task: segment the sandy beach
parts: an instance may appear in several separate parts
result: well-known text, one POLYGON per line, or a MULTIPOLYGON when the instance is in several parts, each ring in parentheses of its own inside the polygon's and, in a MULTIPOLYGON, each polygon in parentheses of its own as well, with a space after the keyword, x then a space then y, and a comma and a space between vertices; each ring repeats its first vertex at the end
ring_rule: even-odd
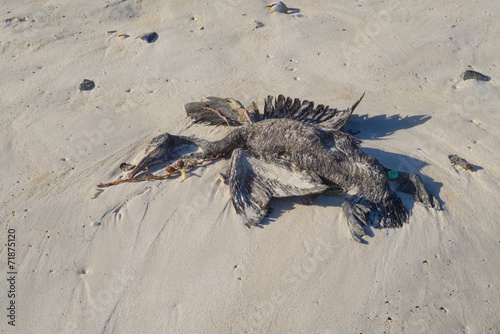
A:
POLYGON ((1 166, 0 291, 0 333, 500 333, 500 75, 499 60, 500 4, 496 1, 417 1, 287 1, 288 13, 270 13, 265 1, 115 1, 93 2, 78 0, 21 1, 5 0, 0 13, 0 142, 1 166), (254 101, 262 108, 265 96, 282 94, 345 109, 367 92, 346 128, 362 140, 361 149, 392 169, 418 174, 443 206, 443 211, 430 210, 407 194, 398 193, 411 213, 409 224, 397 229, 373 229, 363 245, 352 240, 340 198, 321 196, 308 206, 299 198, 272 199, 272 212, 261 227, 247 228, 232 206, 229 190, 216 176, 228 169, 229 159, 221 159, 191 171, 190 178, 130 183, 97 190, 95 185, 120 178, 119 163, 135 161, 152 138, 165 132, 213 140, 223 138, 229 129, 190 123, 182 105, 211 96, 232 97, 247 105, 254 101), (457 154, 473 165, 472 172, 452 165, 447 156, 457 154), (488 76, 489 81, 463 80, 465 70, 473 70, 488 76), (90 91, 78 89, 85 78, 96 84, 90 91), (153 31, 159 35, 149 43, 138 37, 153 31))

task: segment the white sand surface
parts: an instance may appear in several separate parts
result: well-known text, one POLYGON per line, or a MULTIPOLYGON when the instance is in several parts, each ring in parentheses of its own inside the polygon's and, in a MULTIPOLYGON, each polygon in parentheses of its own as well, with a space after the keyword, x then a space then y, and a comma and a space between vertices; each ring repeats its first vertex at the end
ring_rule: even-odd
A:
POLYGON ((3 0, 0 18, 0 145, 1 162, 0 297, 1 333, 500 333, 500 47, 499 1, 289 1, 292 14, 268 13, 265 1, 25 1, 3 0), (367 92, 346 129, 358 129, 363 149, 388 167, 420 174, 430 190, 443 202, 444 211, 429 210, 404 193, 400 195, 411 211, 410 223, 401 229, 374 230, 365 246, 351 240, 340 199, 322 196, 308 207, 296 199, 272 200, 273 211, 263 228, 246 229, 229 201, 229 189, 217 181, 217 173, 225 170, 229 161, 221 160, 194 171, 186 181, 171 180, 124 184, 104 189, 94 200, 90 196, 96 184, 117 179, 119 163, 130 160, 154 136, 164 132, 214 139, 223 137, 228 129, 193 125, 186 119, 182 104, 210 96, 233 97, 246 105, 255 100, 261 107, 264 96, 282 94, 345 109, 367 92), (15 230, 15 298, 8 297, 8 230, 15 230), (474 173, 452 167, 447 155, 456 153, 476 166, 474 173), (492 77, 488 82, 460 79, 465 69, 473 69, 492 77), (136 37, 155 30, 160 37, 149 45, 136 37), (83 79, 92 79, 96 86, 92 91, 77 90, 83 79), (15 327, 8 324, 9 304, 15 301, 15 327))

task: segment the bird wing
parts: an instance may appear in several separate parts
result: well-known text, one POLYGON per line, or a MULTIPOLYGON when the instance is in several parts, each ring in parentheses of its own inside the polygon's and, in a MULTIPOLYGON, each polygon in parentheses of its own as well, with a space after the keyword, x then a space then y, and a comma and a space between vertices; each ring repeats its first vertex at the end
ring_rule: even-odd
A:
POLYGON ((207 123, 213 125, 220 125, 239 126, 248 123, 254 123, 262 120, 274 118, 285 118, 292 119, 306 123, 315 125, 327 131, 339 130, 342 126, 346 124, 353 112, 364 96, 364 93, 359 100, 351 107, 344 110, 333 109, 321 104, 316 106, 314 102, 305 100, 301 102, 298 98, 293 99, 280 94, 273 102, 273 96, 268 96, 265 100, 264 111, 262 115, 254 102, 249 108, 245 109, 241 103, 234 99, 229 98, 209 97, 203 102, 192 102, 184 105, 187 115, 196 122, 207 123))
POLYGON ((272 197, 282 197, 299 196, 322 193, 329 187, 322 183, 321 179, 312 173, 298 172, 293 171, 285 167, 267 163, 262 160, 256 158, 246 151, 242 149, 235 149, 232 154, 229 182, 232 202, 236 212, 242 216, 247 226, 258 225, 267 212, 267 205, 272 197))
POLYGON ((211 97, 207 97, 207 101, 201 102, 191 102, 184 105, 187 115, 195 121, 193 122, 206 123, 213 125, 222 125, 239 126, 249 121, 245 119, 243 106, 238 101, 229 98, 211 97))
POLYGON ((265 100, 265 104, 264 108, 263 119, 278 118, 286 118, 295 120, 310 124, 315 124, 326 130, 339 130, 348 120, 359 103, 360 103, 364 96, 364 93, 359 100, 351 107, 344 110, 339 110, 335 108, 330 108, 321 104, 315 107, 314 102, 305 100, 301 102, 298 98, 293 99, 289 97, 285 98, 284 95, 280 95, 275 100, 273 105, 273 96, 268 96, 265 100))

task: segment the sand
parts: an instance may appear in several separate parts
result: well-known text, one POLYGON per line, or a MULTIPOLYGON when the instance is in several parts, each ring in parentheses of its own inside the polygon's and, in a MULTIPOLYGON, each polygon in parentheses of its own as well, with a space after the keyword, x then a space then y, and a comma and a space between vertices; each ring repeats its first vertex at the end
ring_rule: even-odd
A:
POLYGON ((400 1, 287 1, 291 14, 268 13, 265 2, 119 1, 98 2, 55 0, 37 2, 5 0, 0 16, 0 130, 2 218, 0 252, 2 333, 500 333, 500 95, 498 58, 500 47, 498 40, 500 7, 496 1, 454 1, 409 3, 400 1), (274 210, 262 228, 246 229, 229 201, 229 188, 217 181, 217 173, 225 170, 229 161, 221 160, 194 171, 186 181, 170 180, 118 185, 91 196, 96 184, 119 178, 119 163, 132 160, 152 137, 165 132, 215 139, 224 137, 228 129, 193 125, 185 117, 183 104, 209 96, 233 97, 247 105, 254 100, 262 107, 264 96, 281 94, 345 109, 365 93, 365 97, 346 129, 358 130, 363 149, 388 167, 422 175, 423 180, 444 206, 444 211, 429 210, 404 193, 400 195, 411 211, 410 223, 401 229, 373 230, 365 246, 352 241, 341 206, 342 199, 322 196, 308 207, 299 199, 272 200, 274 210), (453 168, 447 155, 456 153, 474 165, 474 172, 453 168), (460 79, 468 68, 492 77, 488 82, 460 79), (8 237, 15 233, 13 268, 8 267, 8 237), (95 81, 95 89, 80 92, 78 86, 85 78, 95 81), (159 38, 152 43, 143 42, 138 36, 155 31, 159 38), (15 306, 13 327, 9 319, 11 300, 15 306), (12 277, 15 297, 8 297, 12 277))

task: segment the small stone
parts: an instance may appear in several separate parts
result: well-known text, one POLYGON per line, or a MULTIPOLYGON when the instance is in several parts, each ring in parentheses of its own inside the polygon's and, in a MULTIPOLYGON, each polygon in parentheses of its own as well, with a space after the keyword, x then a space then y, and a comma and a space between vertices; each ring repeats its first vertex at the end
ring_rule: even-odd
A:
POLYGON ((468 170, 473 171, 473 165, 470 163, 469 163, 464 159, 455 155, 449 155, 448 157, 452 165, 461 167, 462 168, 465 170, 468 170))
POLYGON ((277 12, 286 13, 288 12, 288 8, 287 7, 283 2, 280 1, 270 4, 266 6, 269 7, 269 12, 272 13, 277 12))
POLYGON ((470 79, 475 79, 479 81, 490 81, 491 79, 490 77, 482 74, 478 72, 471 70, 467 70, 463 73, 462 77, 464 81, 470 79))
POLYGON ((254 20, 256 21, 254 21, 256 25, 255 28, 257 29, 265 26, 264 23, 263 23, 260 21, 254 20))
POLYGON ((158 34, 155 32, 149 32, 151 33, 146 33, 140 36, 139 38, 147 42, 147 43, 151 43, 155 42, 158 38, 158 34))
POLYGON ((91 80, 87 79, 83 79, 85 80, 79 85, 79 89, 82 91, 86 91, 91 90, 95 87, 95 83, 91 80))

